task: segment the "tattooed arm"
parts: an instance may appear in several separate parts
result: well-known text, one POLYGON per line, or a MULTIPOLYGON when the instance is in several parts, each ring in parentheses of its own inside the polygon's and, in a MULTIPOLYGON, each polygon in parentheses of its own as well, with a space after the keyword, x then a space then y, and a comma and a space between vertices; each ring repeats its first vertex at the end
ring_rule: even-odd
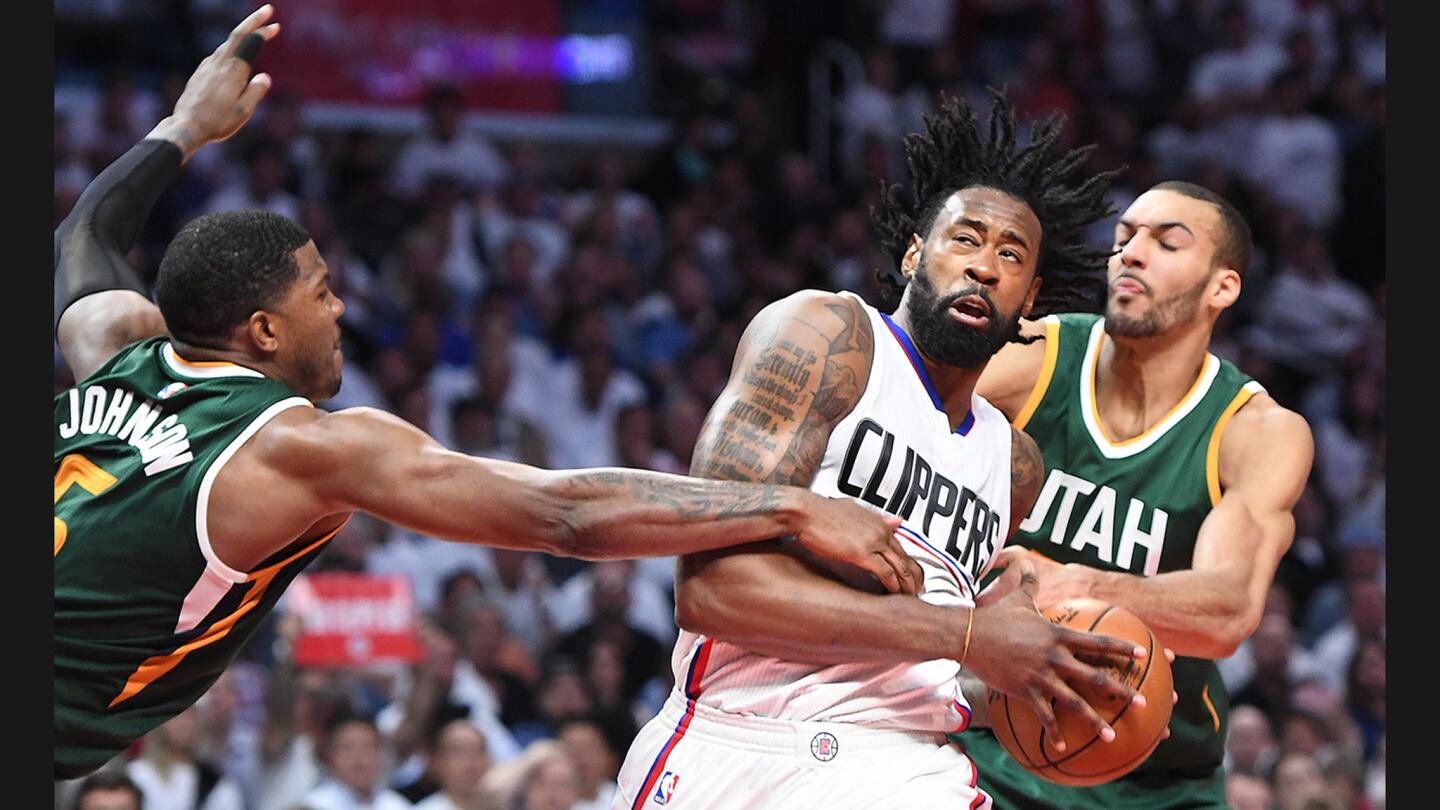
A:
MULTIPOLYGON (((802 292, 770 305, 753 319, 740 343, 729 383, 709 414, 698 439, 690 474, 703 477, 809 486, 819 467, 832 430, 853 408, 867 385, 873 356, 873 336, 867 315, 853 300, 829 293, 802 292)), ((963 640, 964 611, 948 611, 911 598, 894 599, 853 589, 826 576, 817 567, 773 542, 684 556, 677 567, 677 621, 687 629, 734 642, 764 655, 825 663, 958 657, 963 640)))
MULTIPOLYGON (((506 548, 531 549, 594 559, 681 554, 792 534, 814 552, 863 566, 899 589, 908 561, 893 535, 895 523, 850 501, 824 498, 797 487, 701 480, 652 472, 614 469, 551 471, 452 452, 398 417, 372 409, 352 409, 326 414, 310 408, 291 408, 274 417, 216 478, 207 517, 221 543, 263 542, 244 538, 267 538, 277 548, 302 535, 320 519, 360 510, 427 535, 506 548), (264 509, 256 509, 255 491, 265 492, 264 509)), ((273 548, 251 548, 234 559, 263 559, 273 548)))

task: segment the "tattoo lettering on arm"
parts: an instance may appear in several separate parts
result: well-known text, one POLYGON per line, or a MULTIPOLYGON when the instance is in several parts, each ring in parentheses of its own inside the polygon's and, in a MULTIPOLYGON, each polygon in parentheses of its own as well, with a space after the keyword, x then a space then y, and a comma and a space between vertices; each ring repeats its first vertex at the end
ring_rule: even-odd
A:
POLYGON ((580 497, 609 498, 624 496, 638 503, 652 504, 672 511, 682 521, 717 520, 770 515, 781 507, 783 491, 779 486, 735 486, 723 481, 708 481, 640 472, 598 471, 574 475, 569 481, 580 497))
POLYGON ((867 382, 874 350, 869 319, 853 302, 831 296, 829 302, 812 299, 771 314, 772 324, 753 322, 751 339, 742 344, 730 385, 708 417, 690 467, 693 476, 808 486, 818 470, 831 429, 855 406, 867 382))
POLYGON ((1038 496, 1045 474, 1043 457, 1035 441, 1027 434, 1012 427, 1012 451, 1011 466, 1012 482, 1011 505, 1011 523, 1007 539, 1027 517, 1038 496))

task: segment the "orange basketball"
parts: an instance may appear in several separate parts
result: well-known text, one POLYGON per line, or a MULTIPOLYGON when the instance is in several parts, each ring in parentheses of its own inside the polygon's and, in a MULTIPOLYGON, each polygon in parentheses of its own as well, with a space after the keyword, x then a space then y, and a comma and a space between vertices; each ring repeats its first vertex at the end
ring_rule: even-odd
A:
POLYGON ((1071 599, 1042 611, 1050 621, 1075 629, 1132 641, 1148 650, 1145 657, 1109 669, 1123 683, 1143 694, 1147 702, 1143 709, 1120 699, 1099 695, 1087 684, 1071 685, 1117 733, 1113 742, 1102 741, 1080 714, 1056 706, 1056 718, 1066 743, 1065 751, 1059 752, 1050 744, 1037 716, 1025 702, 991 689, 988 702, 993 731, 1005 750, 1027 770, 1052 782, 1072 786, 1094 785, 1117 779, 1141 764, 1159 743, 1172 714, 1172 669, 1149 627, 1129 610, 1092 599, 1071 599))

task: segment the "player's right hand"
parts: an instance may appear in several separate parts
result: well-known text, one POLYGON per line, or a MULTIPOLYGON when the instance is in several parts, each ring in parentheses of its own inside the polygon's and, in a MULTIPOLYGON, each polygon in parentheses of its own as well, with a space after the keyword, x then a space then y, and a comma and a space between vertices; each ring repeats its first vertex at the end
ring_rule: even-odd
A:
POLYGON ((898 516, 884 515, 846 498, 833 498, 816 495, 806 498, 805 515, 795 537, 812 553, 858 567, 876 576, 890 593, 919 594, 923 583, 923 573, 920 567, 904 550, 895 534, 902 521, 898 516))
POLYGON ((975 609, 970 645, 964 665, 991 687, 1026 702, 1036 714, 1057 751, 1066 748, 1054 711, 1055 705, 1082 714, 1102 740, 1112 741, 1116 733, 1069 684, 1085 683, 1095 688, 1098 693, 1144 705, 1144 698, 1102 668, 1084 662, 1124 661, 1145 656, 1146 650, 1128 641, 1078 631, 1052 623, 1037 610, 1034 600, 1039 584, 1032 562, 1018 560, 1019 587, 997 601, 975 609))
POLYGON ((251 77, 251 64, 236 54, 241 42, 254 31, 266 42, 279 33, 279 23, 266 24, 274 12, 273 6, 267 4, 260 7, 234 28, 226 40, 201 62, 189 79, 175 106, 173 117, 183 124, 196 142, 195 146, 224 140, 232 135, 249 120, 259 102, 269 90, 272 81, 268 74, 261 73, 251 77))

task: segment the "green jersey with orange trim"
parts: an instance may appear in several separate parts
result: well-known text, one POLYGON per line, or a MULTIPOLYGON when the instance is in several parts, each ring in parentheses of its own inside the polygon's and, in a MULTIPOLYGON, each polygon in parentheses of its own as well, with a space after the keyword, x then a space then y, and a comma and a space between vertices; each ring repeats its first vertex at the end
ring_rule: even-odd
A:
MULTIPOLYGON (((1218 452, 1222 431, 1233 413, 1262 388, 1232 364, 1209 353, 1191 389, 1166 416, 1145 433, 1124 441, 1112 441, 1097 417, 1095 379, 1101 347, 1106 339, 1102 317, 1091 313, 1045 317, 1045 356, 1038 382, 1013 424, 1034 437, 1044 456, 1046 478, 1035 504, 1011 541, 1057 561, 1143 576, 1190 569, 1200 525, 1219 499, 1218 452)), ((1229 699, 1213 660, 1178 657, 1173 668, 1177 701, 1170 726, 1171 736, 1128 778, 1199 777, 1213 773, 1221 765, 1229 699)), ((1066 802, 1079 801, 1078 790, 1066 789, 1066 802)), ((976 735, 966 734, 958 738, 969 747, 976 735)), ((982 779, 986 774, 985 762, 979 762, 982 779)), ((1016 769, 1022 777, 1042 781, 1016 769)))
POLYGON ((289 408, 312 404, 278 381, 232 363, 190 363, 179 356, 165 337, 153 337, 126 346, 92 375, 55 397, 54 490, 54 645, 56 778, 73 778, 96 769, 143 734, 192 705, 218 677, 297 573, 317 554, 329 537, 295 543, 246 573, 232 569, 217 557, 209 542, 206 511, 212 484, 227 460, 272 417, 289 408))

